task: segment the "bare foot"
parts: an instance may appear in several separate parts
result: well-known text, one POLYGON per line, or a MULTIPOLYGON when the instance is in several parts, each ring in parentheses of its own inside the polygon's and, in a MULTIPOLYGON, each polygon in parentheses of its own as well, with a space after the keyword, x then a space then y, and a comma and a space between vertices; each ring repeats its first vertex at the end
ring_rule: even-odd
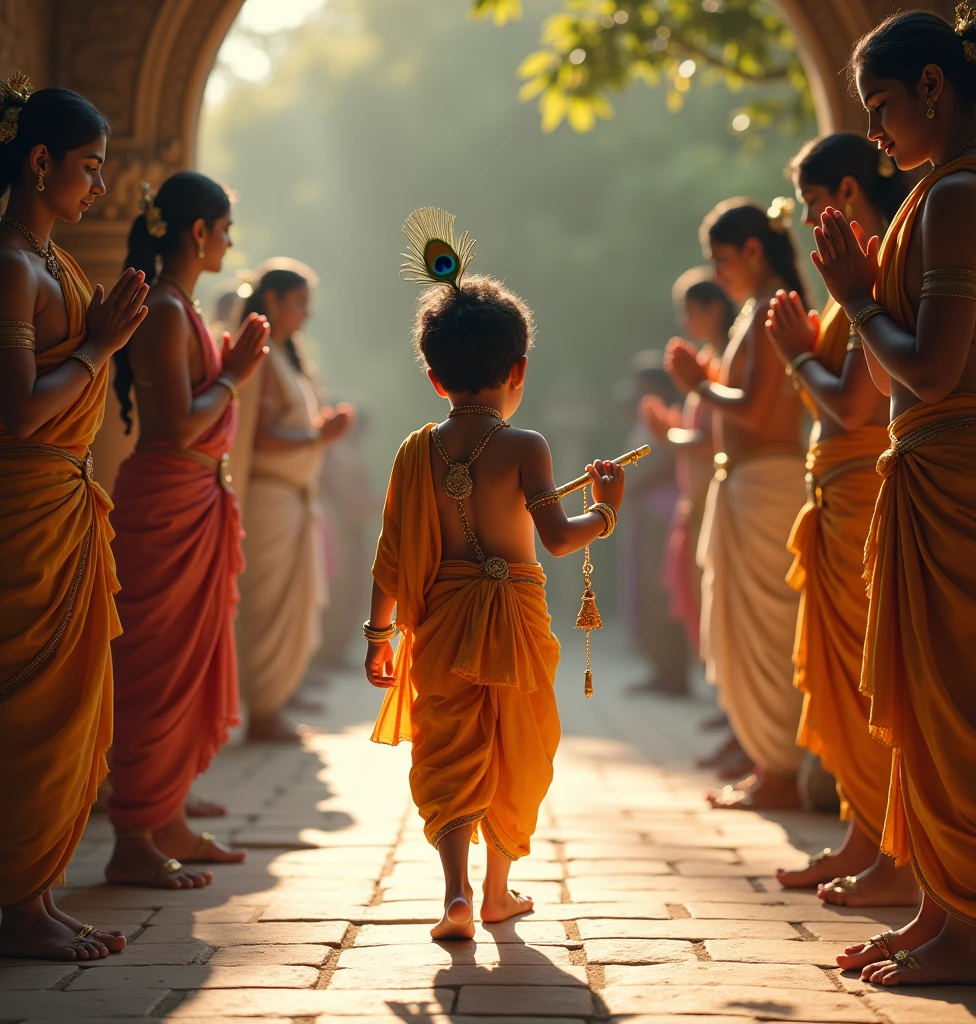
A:
POLYGON ((969 925, 957 918, 947 917, 944 927, 935 937, 908 951, 898 954, 892 959, 869 965, 862 970, 861 980, 886 986, 939 984, 976 984, 976 926, 969 925))
POLYGON ((825 850, 811 858, 808 867, 798 870, 777 869, 777 879, 784 888, 810 888, 838 877, 863 871, 873 864, 878 854, 877 846, 851 821, 844 842, 838 850, 825 850))
POLYGON ((839 966, 844 970, 859 970, 888 959, 895 952, 914 949, 933 939, 940 933, 946 922, 946 914, 928 897, 924 897, 919 912, 913 920, 900 929, 883 933, 881 943, 870 940, 847 947, 836 959, 839 966))
POLYGON ((223 804, 197 796, 191 793, 187 798, 184 804, 184 810, 187 817, 192 818, 214 817, 227 816, 228 808, 223 804))
POLYGON ((304 730, 293 726, 279 712, 271 715, 251 718, 247 727, 246 739, 251 742, 300 743, 304 730))
POLYGON ((188 826, 185 818, 181 815, 167 825, 153 832, 153 841, 156 847, 166 855, 186 863, 200 863, 215 864, 242 863, 246 858, 246 851, 230 849, 209 832, 195 833, 188 826))
POLYGON ((921 897, 910 866, 896 867, 892 858, 879 853, 871 866, 854 875, 841 875, 818 887, 817 895, 823 902, 836 905, 854 907, 877 906, 915 906, 921 897))
POLYGON ((445 911, 443 917, 431 930, 430 935, 435 941, 448 940, 468 940, 473 939, 475 932, 472 903, 472 893, 456 894, 453 898, 445 900, 445 911))
MULTIPOLYGON (((91 926, 84 924, 61 910, 56 906, 50 888, 44 892, 42 897, 45 908, 49 916, 70 928, 76 934, 91 926)), ((122 932, 118 931, 107 932, 92 928, 88 933, 90 940, 103 945, 112 953, 120 952, 126 948, 126 939, 122 932)))
POLYGON ((727 786, 720 791, 706 791, 705 796, 713 808, 754 810, 771 809, 795 809, 801 807, 801 802, 795 779, 782 778, 763 771, 755 775, 755 782, 746 788, 727 786))
POLYGON ((151 834, 141 834, 136 836, 117 836, 112 857, 105 870, 105 877, 110 884, 131 885, 165 889, 188 889, 204 887, 212 882, 212 873, 185 866, 162 851, 154 844, 151 834))
POLYGON ((514 890, 507 890, 499 895, 485 893, 481 909, 481 918, 484 923, 497 923, 519 915, 527 913, 535 907, 533 899, 514 890))
POLYGON ((43 898, 36 898, 22 908, 5 908, 0 919, 0 956, 44 959, 60 961, 85 961, 102 959, 109 955, 108 947, 94 938, 94 934, 90 933, 83 938, 78 938, 81 928, 74 928, 49 915, 43 898))

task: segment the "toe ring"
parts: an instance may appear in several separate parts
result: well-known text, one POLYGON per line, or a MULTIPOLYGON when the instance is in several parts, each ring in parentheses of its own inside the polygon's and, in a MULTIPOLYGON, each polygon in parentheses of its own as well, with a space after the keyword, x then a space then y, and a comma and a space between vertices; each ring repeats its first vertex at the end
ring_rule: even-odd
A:
POLYGON ((897 937, 895 932, 891 931, 887 931, 870 937, 869 943, 874 944, 879 947, 888 959, 893 959, 895 955, 891 941, 897 937))
POLYGON ((809 857, 808 867, 814 867, 832 854, 832 850, 829 848, 825 848, 818 853, 809 857))
POLYGON ((856 876, 848 875, 837 879, 832 883, 840 889, 847 892, 854 893, 858 891, 858 881, 856 876))
POLYGON ((202 832, 200 837, 206 844, 213 845, 218 841, 215 835, 206 831, 202 832))
POLYGON ((175 858, 169 858, 161 864, 161 869, 168 874, 174 874, 182 870, 183 864, 175 858))
POLYGON ((75 936, 74 941, 82 941, 84 940, 95 931, 95 927, 90 924, 84 924, 75 936))
POLYGON ((908 950, 901 950, 893 954, 892 960, 897 963, 902 967, 908 970, 922 970, 921 966, 908 950))

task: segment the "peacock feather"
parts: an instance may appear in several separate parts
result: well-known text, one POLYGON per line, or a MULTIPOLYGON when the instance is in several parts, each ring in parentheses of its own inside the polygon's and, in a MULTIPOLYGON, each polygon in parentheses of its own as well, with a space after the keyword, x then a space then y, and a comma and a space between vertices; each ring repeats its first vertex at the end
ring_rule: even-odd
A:
POLYGON ((455 216, 443 210, 431 207, 415 210, 407 219, 402 229, 409 242, 408 252, 401 254, 406 261, 402 266, 401 272, 406 280, 424 284, 447 284, 459 290, 461 277, 474 256, 474 241, 466 232, 457 240, 455 236, 455 216))

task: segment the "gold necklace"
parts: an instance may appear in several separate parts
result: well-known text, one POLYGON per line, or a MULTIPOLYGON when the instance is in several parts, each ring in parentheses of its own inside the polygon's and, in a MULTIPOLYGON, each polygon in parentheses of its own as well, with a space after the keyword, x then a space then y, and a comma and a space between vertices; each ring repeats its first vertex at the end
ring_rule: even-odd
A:
POLYGON ((967 150, 976 146, 976 138, 969 141, 957 149, 947 158, 934 165, 932 174, 944 166, 952 162, 963 155, 967 150))
POLYGON ((202 307, 198 299, 193 296, 174 278, 167 274, 161 274, 159 280, 164 281, 174 286, 181 294, 185 300, 193 309, 197 316, 203 319, 202 307))
POLYGON ((473 414, 487 415, 500 421, 505 422, 503 416, 495 409, 486 405, 464 404, 452 408, 449 413, 449 418, 453 418, 460 415, 473 414))
POLYGON ((3 215, 0 220, 11 225, 23 235, 37 254, 44 260, 46 268, 56 281, 60 281, 61 275, 61 265, 53 250, 53 244, 50 240, 46 252, 42 247, 38 236, 24 224, 7 215, 3 215))

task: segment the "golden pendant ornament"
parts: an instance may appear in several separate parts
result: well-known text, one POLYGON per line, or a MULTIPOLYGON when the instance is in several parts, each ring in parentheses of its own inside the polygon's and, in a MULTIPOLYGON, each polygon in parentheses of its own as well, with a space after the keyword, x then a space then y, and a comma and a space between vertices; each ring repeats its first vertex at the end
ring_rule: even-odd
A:
POLYGON ((473 493, 473 481, 468 467, 460 463, 454 463, 449 466, 444 478, 444 488, 449 497, 456 501, 462 500, 473 493))
POLYGON ((483 564, 483 570, 489 578, 497 580, 503 580, 509 577, 509 566, 506 560, 498 556, 493 556, 486 559, 483 564))

